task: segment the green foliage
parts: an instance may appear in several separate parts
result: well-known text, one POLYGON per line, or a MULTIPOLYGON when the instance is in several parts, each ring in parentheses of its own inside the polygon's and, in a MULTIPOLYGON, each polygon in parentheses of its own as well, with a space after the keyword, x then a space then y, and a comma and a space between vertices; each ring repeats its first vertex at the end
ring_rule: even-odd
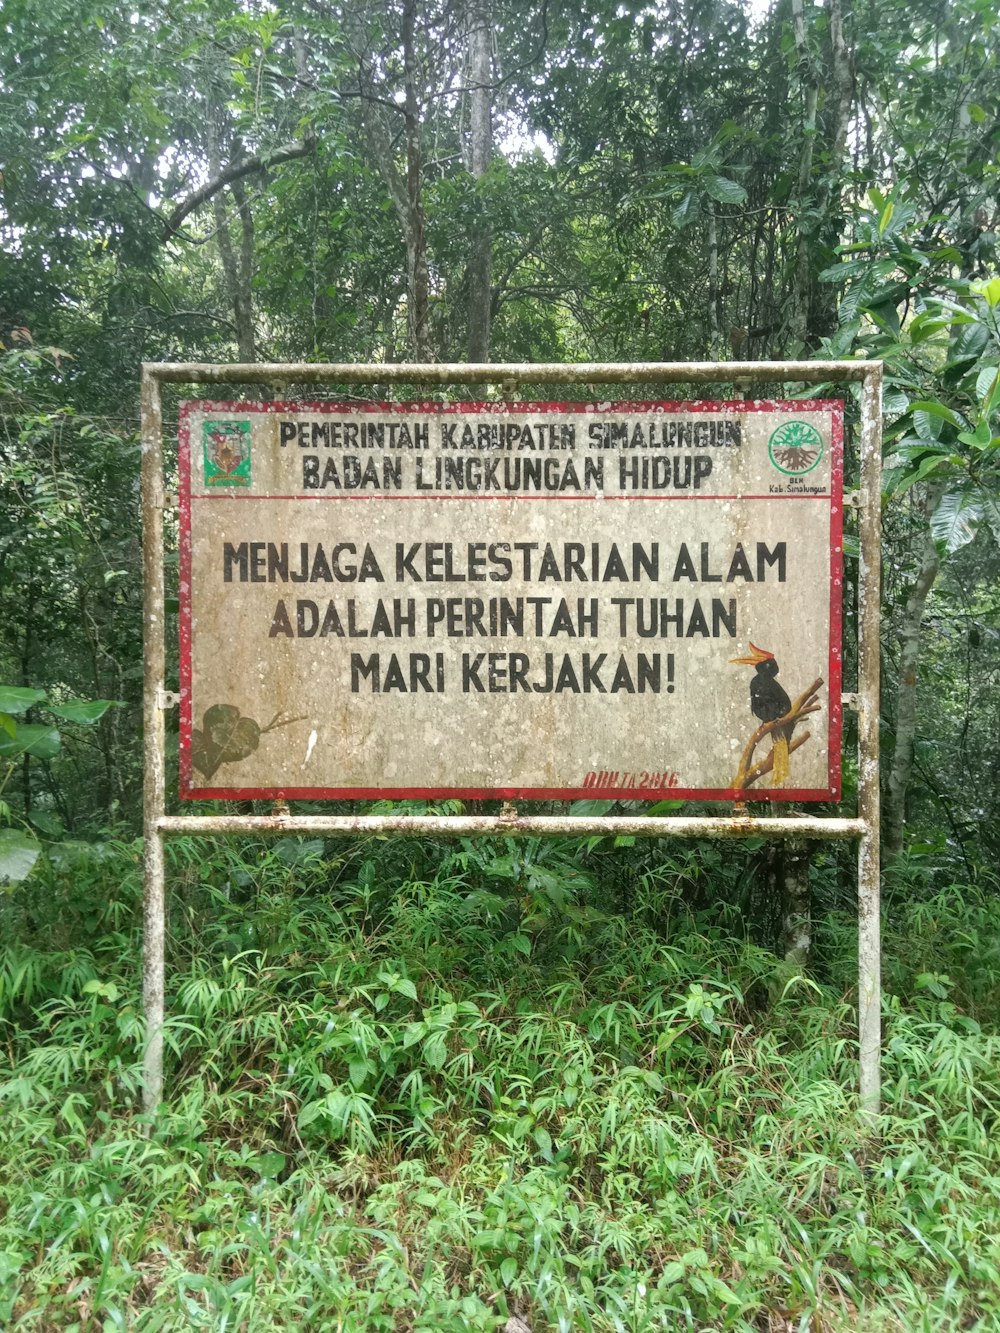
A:
MULTIPOLYGON (((312 842, 225 848, 173 842, 167 1046, 170 1099, 151 1135, 138 1114, 141 1031, 136 959, 140 910, 138 844, 84 846, 45 866, 43 898, 26 886, 3 903, 0 1032, 10 1062, 0 1076, 5 1207, 0 1216, 0 1316, 10 1330, 82 1327, 176 1330, 195 1328, 498 1329, 516 1312, 535 1330, 758 1329, 772 1322, 837 1329, 990 1327, 999 1317, 1000 1152, 992 1123, 1000 1097, 996 1003, 1000 987, 1000 923, 992 894, 954 887, 916 901, 913 883, 900 884, 889 975, 887 1101, 880 1144, 855 1116, 852 1017, 834 987, 785 985, 776 959, 720 925, 718 907, 692 914, 677 897, 692 865, 659 857, 631 915, 573 915, 607 892, 610 874, 642 871, 634 850, 480 843, 426 857, 419 877, 392 872, 420 848, 370 843, 331 863, 312 842), (543 899, 548 920, 525 929, 543 899), (530 954, 507 943, 530 937, 530 954)), ((821 934, 836 971, 851 964, 837 943, 854 925, 834 912, 821 934)), ((718 885, 737 867, 715 866, 718 885)))
MULTIPOLYGON (((25 769, 31 757, 45 761, 54 759, 60 751, 62 737, 57 727, 49 723, 34 723, 20 720, 20 716, 39 708, 52 714, 60 720, 87 725, 95 724, 113 704, 110 700, 69 700, 54 703, 39 689, 0 685, 0 799, 20 760, 25 769)), ((62 831, 60 821, 44 809, 36 812, 26 812, 21 828, 0 828, 0 887, 28 878, 41 852, 41 845, 27 826, 30 821, 42 834, 62 831)), ((0 800, 0 822, 11 818, 10 806, 0 800)))
POLYGON ((936 488, 937 497, 929 523, 942 555, 951 554, 972 540, 983 521, 1000 541, 1000 329, 997 322, 998 284, 955 275, 960 256, 954 245, 926 243, 930 227, 901 188, 886 196, 874 188, 854 227, 856 239, 841 248, 846 260, 823 273, 825 280, 846 284, 840 306, 840 321, 865 354, 884 360, 886 371, 887 450, 885 492, 896 498, 920 483, 936 488))

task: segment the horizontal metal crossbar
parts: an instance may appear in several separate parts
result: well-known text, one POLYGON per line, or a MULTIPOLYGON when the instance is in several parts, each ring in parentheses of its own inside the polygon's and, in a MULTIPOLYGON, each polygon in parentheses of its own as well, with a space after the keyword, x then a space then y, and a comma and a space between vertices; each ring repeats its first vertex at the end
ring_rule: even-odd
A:
POLYGON ((531 816, 509 815, 455 816, 413 815, 340 815, 318 816, 277 814, 260 816, 236 815, 162 815, 155 821, 158 832, 171 835, 248 834, 282 836, 306 833, 333 837, 369 834, 384 836, 434 836, 455 837, 489 834, 515 836, 570 834, 579 836, 688 837, 715 839, 762 837, 782 839, 809 838, 831 840, 861 837, 865 830, 864 820, 852 818, 823 818, 812 816, 763 818, 739 815, 728 817, 531 816))
POLYGON ((331 364, 313 363, 247 363, 219 365, 208 363, 145 363, 144 374, 161 383, 266 383, 270 382, 387 384, 391 383, 478 384, 486 382, 497 384, 509 380, 522 383, 609 384, 656 382, 686 383, 755 380, 779 383, 795 380, 814 383, 863 380, 877 363, 861 360, 840 361, 691 363, 451 363, 432 364, 412 363, 331 364))

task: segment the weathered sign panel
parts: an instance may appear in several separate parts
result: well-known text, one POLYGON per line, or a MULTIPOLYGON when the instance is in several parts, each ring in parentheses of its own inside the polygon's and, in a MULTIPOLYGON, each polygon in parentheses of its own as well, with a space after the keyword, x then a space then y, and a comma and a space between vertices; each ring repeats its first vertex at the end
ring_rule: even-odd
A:
POLYGON ((412 404, 185 403, 181 418, 181 794, 187 797, 342 798, 464 796, 830 800, 839 798, 842 412, 839 402, 799 401, 767 403, 412 404))

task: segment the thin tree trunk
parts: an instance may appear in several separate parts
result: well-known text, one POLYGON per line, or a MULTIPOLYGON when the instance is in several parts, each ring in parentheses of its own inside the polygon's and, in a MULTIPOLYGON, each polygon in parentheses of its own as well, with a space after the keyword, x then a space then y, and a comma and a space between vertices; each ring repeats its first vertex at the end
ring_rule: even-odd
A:
POLYGON ((883 826, 885 851, 890 859, 902 851, 906 817, 906 799, 913 763, 916 728, 917 684, 920 649, 920 632, 925 606, 940 569, 940 558, 929 527, 929 521, 944 489, 936 486, 928 491, 924 505, 925 528, 920 566, 908 596, 898 634, 900 649, 896 695, 895 745, 887 783, 886 804, 883 826))
POLYGON ((241 226, 239 250, 237 256, 237 286, 234 298, 234 310, 240 356, 241 360, 251 362, 257 360, 257 355, 252 300, 252 287, 254 264, 255 234, 252 212, 246 194, 245 185, 242 179, 232 183, 230 188, 236 204, 241 226))
MULTIPOLYGON (((830 0, 829 38, 830 47, 829 93, 827 102, 826 129, 830 165, 819 192, 816 211, 820 219, 818 234, 823 250, 823 263, 832 262, 832 252, 842 238, 843 220, 841 208, 842 172, 854 99, 854 69, 852 55, 844 34, 844 9, 842 0, 830 0)), ((836 290, 833 284, 819 284, 808 330, 812 340, 833 336, 838 324, 836 290)))
MULTIPOLYGON (((491 14, 489 0, 471 0, 468 21, 468 68, 471 87, 470 142, 470 173, 476 182, 481 181, 489 168, 493 143, 492 108, 491 14)), ((492 239, 489 216, 482 199, 478 199, 470 240, 470 250, 467 271, 468 313, 468 358, 470 362, 488 362, 491 323, 492 239)))
POLYGON ((785 961, 803 968, 807 966, 812 938, 811 911, 811 895, 809 873, 813 846, 808 842, 790 840, 781 850, 782 929, 780 950, 785 961))
MULTIPOLYGON (((217 241, 227 293, 234 313, 239 358, 243 363, 257 360, 250 286, 253 266, 253 233, 252 220, 242 181, 232 181, 229 187, 236 203, 242 230, 239 253, 234 248, 223 190, 214 194, 212 200, 217 241)), ((215 116, 210 112, 209 149, 209 165, 213 176, 219 175, 221 168, 221 152, 215 116)))
POLYGON ((429 324, 429 279, 426 248, 426 232, 422 196, 422 160, 415 38, 416 0, 404 0, 402 30, 404 65, 404 109, 407 167, 406 176, 407 210, 406 242, 410 288, 410 329, 415 358, 419 362, 430 361, 429 324))
POLYGON ((718 242, 717 221, 714 203, 709 200, 708 207, 708 287, 709 347, 711 357, 721 356, 721 349, 719 343, 719 294, 718 271, 718 242))
POLYGON ((790 340, 801 348, 807 341, 812 283, 811 246, 812 226, 806 220, 811 201, 811 185, 817 124, 818 84, 817 72, 809 50, 808 37, 802 0, 792 0, 793 31, 798 61, 797 71, 803 98, 800 153, 796 193, 797 235, 789 324, 790 340))

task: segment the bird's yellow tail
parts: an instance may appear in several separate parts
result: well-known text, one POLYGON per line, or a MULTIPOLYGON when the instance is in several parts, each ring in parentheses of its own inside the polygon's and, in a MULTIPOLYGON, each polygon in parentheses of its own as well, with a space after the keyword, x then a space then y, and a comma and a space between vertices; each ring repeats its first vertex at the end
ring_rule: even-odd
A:
POLYGON ((772 786, 782 786, 787 782, 790 770, 789 759, 789 750, 787 736, 774 736, 772 747, 773 764, 772 771, 772 786))

